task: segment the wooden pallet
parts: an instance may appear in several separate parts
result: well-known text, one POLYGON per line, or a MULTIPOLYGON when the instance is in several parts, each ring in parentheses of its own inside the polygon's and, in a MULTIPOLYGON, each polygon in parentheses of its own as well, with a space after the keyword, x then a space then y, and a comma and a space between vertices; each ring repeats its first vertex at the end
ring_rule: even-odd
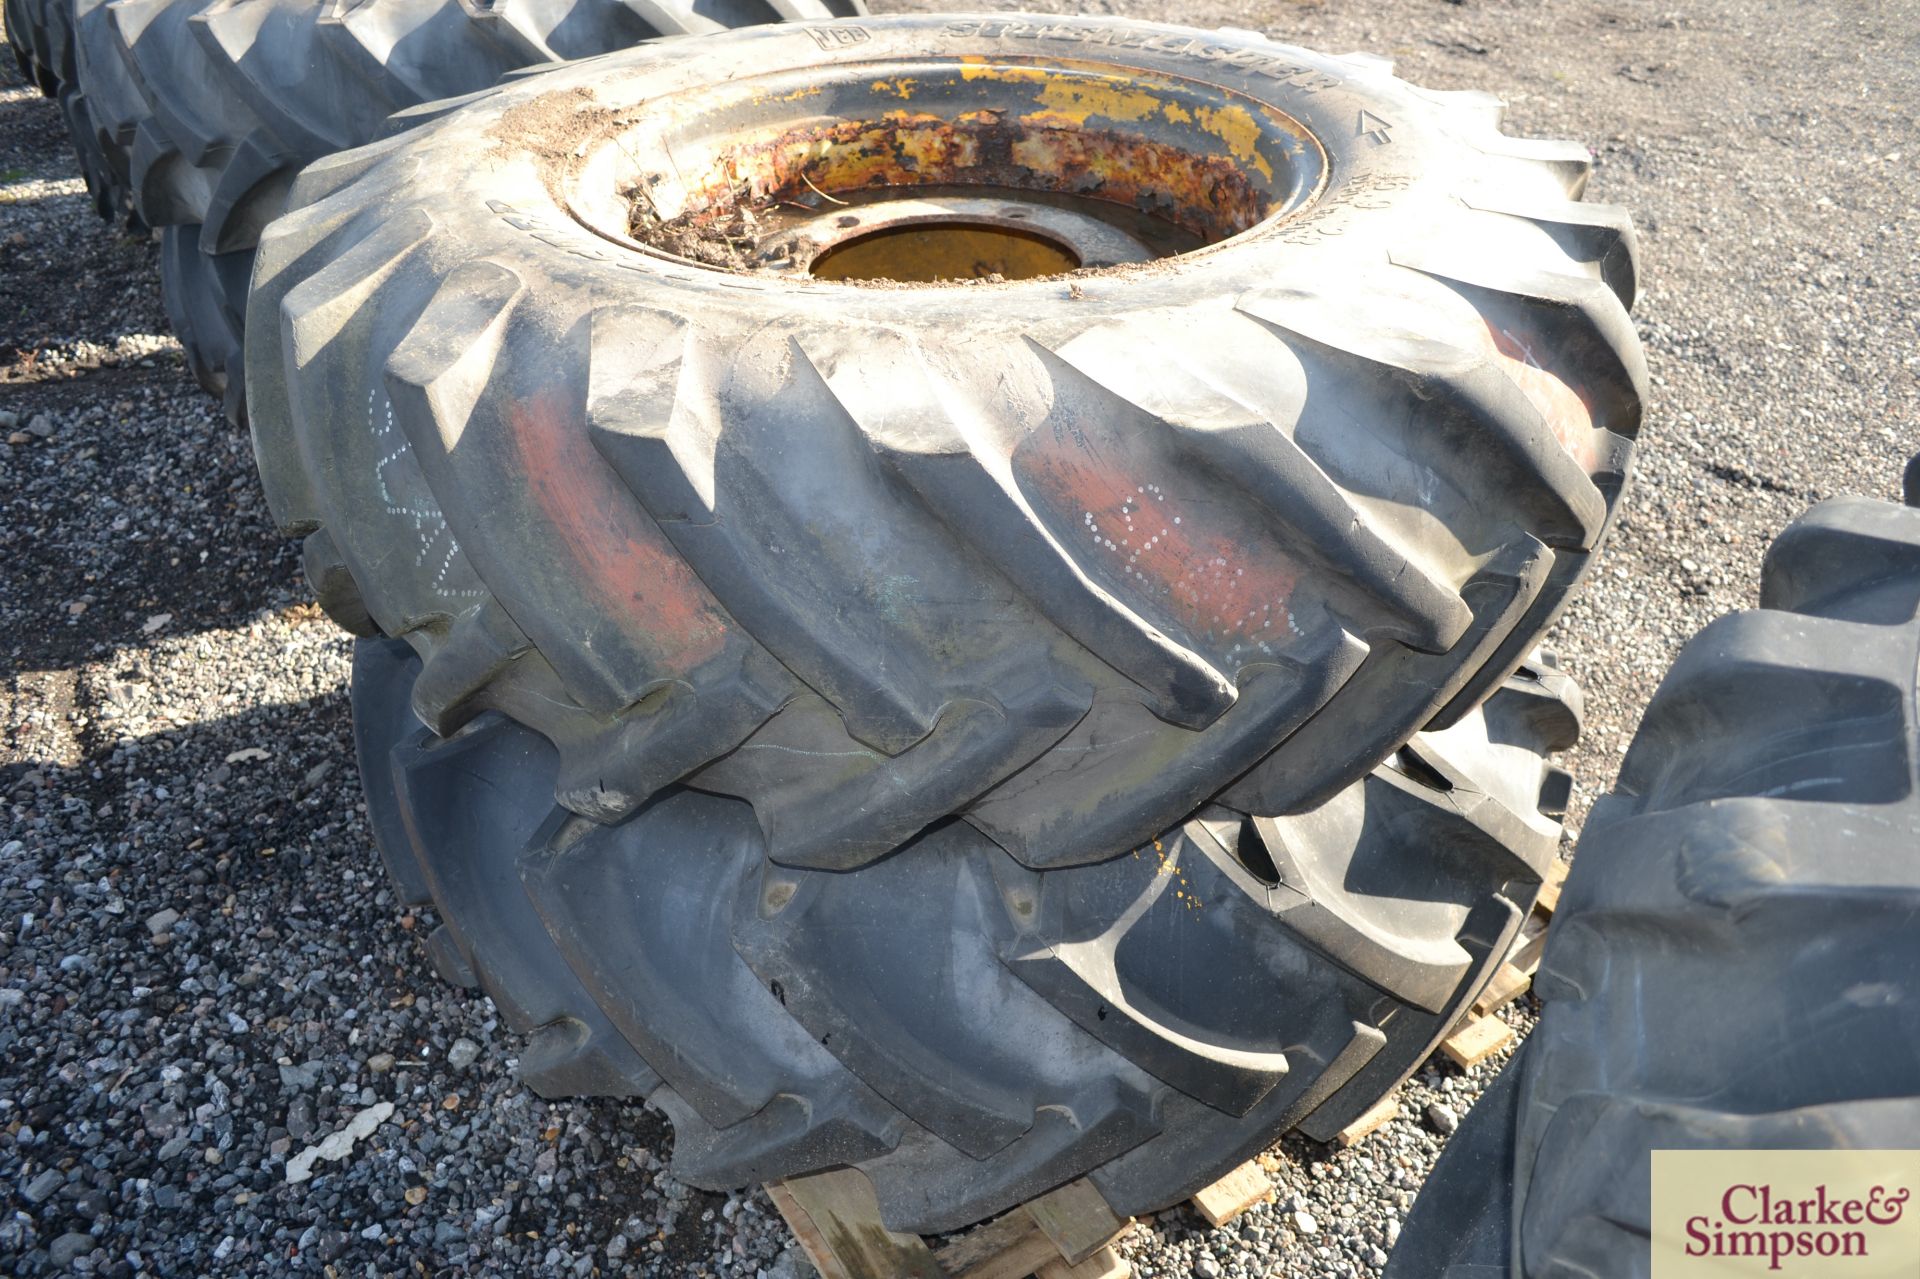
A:
POLYGON ((1335 1137, 1335 1144, 1341 1149, 1350 1148, 1397 1116, 1399 1103, 1399 1090, 1396 1089, 1344 1129, 1335 1137))
POLYGON ((1130 1279, 1132 1269, 1111 1246, 1133 1223, 1114 1214, 1092 1183, 1082 1180, 1066 1185, 934 1249, 920 1236, 888 1231, 881 1221, 876 1196, 866 1176, 855 1169, 837 1169, 766 1184, 766 1190, 823 1279, 1062 1279, 1130 1279))
POLYGON ((1556 860, 1549 868, 1531 913, 1523 924, 1512 951, 1466 1014, 1439 1046, 1442 1053, 1463 1068, 1472 1068, 1511 1044, 1516 1034, 1496 1013, 1529 991, 1543 953, 1547 932, 1559 900, 1569 864, 1556 860))
MULTIPOLYGON (((1030 1279, 1128 1279, 1132 1269, 1110 1246, 1133 1224, 1114 1215, 1092 1184, 1083 1180, 1067 1185, 935 1249, 919 1237, 888 1231, 880 1221, 877 1202, 868 1179, 854 1170, 842 1169, 767 1184, 766 1189, 823 1279, 1030 1279)), ((1275 1195, 1274 1182, 1257 1162, 1249 1161, 1191 1197, 1192 1207, 1216 1229, 1275 1195)))
POLYGON ((1274 1184, 1266 1172, 1257 1162, 1250 1161, 1235 1169, 1220 1180, 1195 1194, 1190 1201, 1194 1209, 1214 1227, 1219 1228, 1275 1194, 1274 1184))

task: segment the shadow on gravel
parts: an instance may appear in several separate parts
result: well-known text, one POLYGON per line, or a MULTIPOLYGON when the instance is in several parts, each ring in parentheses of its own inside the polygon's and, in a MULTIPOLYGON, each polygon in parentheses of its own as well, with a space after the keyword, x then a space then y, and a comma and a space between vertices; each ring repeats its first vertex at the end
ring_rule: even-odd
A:
POLYGON ((239 548, 235 558, 186 564, 158 545, 130 545, 92 582, 66 577, 58 546, 21 556, 14 567, 27 591, 42 600, 87 605, 81 616, 53 619, 44 628, 16 630, 7 652, 0 654, 0 678, 26 672, 67 669, 116 649, 141 648, 165 636, 240 626, 263 610, 273 610, 306 593, 294 578, 298 557, 288 554, 282 563, 277 540, 265 542, 258 548, 239 548))
POLYGON ((4 408, 19 419, 0 438, 26 437, 0 453, 0 674, 69 668, 118 648, 142 647, 156 637, 244 624, 251 616, 310 598, 299 580, 298 548, 279 535, 267 512, 245 433, 233 429, 180 368, 91 369, 83 376, 8 389, 4 408))
MULTIPOLYGON (((148 349, 167 331, 153 244, 97 219, 85 194, 0 200, 0 677, 65 672, 117 649, 140 648, 159 636, 242 625, 251 615, 304 600, 296 548, 280 537, 267 514, 245 433, 229 427, 217 406, 193 382, 177 348, 148 349)), ((58 105, 25 93, 10 52, 0 50, 0 85, 12 90, 0 103, 0 185, 71 179, 76 170, 58 105)))
MULTIPOLYGON (((250 707, 233 715, 164 728, 130 737, 117 731, 111 699, 94 698, 90 679, 69 683, 64 707, 86 723, 51 749, 30 750, 0 768, 0 793, 11 810, 0 828, 30 851, 39 838, 109 840, 130 851, 145 850, 154 867, 233 852, 262 859, 218 868, 229 881, 282 872, 318 852, 342 819, 361 824, 359 788, 353 766, 349 711, 345 690, 301 701, 250 707)), ((0 860, 0 877, 16 868, 0 860)), ((379 868, 368 847, 368 868, 379 868)))
MULTIPOLYGON (((615 1101, 545 1102, 528 1092, 513 1074, 521 1040, 499 1024, 490 1002, 439 982, 422 945, 436 921, 397 902, 372 847, 353 770, 347 700, 341 690, 124 738, 85 731, 74 759, 25 759, 0 782, 0 1181, 14 1192, 0 1230, 0 1251, 29 1275, 54 1272, 53 1256, 90 1257, 93 1273, 130 1276, 129 1252, 160 1261, 153 1274, 329 1274, 331 1264, 368 1247, 455 1271, 485 1253, 514 1274, 559 1273, 641 1212, 663 1273, 690 1274, 710 1250, 707 1225, 726 1200, 672 1184, 661 1160, 672 1140, 659 1115, 615 1101), (382 1102, 396 1113, 340 1162, 320 1162, 311 1181, 288 1185, 286 1160, 382 1102)), ((785 1238, 769 1222, 767 1265, 785 1238)))

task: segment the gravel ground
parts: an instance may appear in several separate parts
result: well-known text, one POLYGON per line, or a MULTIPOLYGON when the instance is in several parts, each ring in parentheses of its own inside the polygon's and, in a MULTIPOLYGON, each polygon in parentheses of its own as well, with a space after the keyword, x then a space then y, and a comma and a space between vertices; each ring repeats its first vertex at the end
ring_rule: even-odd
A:
MULTIPOLYGON (((486 1002, 440 986, 422 952, 432 919, 397 908, 373 855, 349 752, 346 643, 309 603, 294 553, 270 529, 244 438, 193 385, 160 310, 154 247, 98 223, 73 172, 58 113, 0 61, 0 535, 0 635, 6 679, 0 791, 0 1262, 14 1274, 204 1275, 445 1273, 802 1276, 807 1272, 763 1194, 695 1192, 665 1174, 668 1126, 645 1109, 601 1102, 543 1103, 513 1083, 515 1044, 486 1002), (288 1160, 359 1120, 372 1134, 301 1184, 287 1184, 288 1160)), ((1718 613, 1753 603, 1763 546, 1807 502, 1844 491, 1892 497, 1902 461, 1920 444, 1913 169, 1920 158, 1920 12, 1911 3, 1517 3, 1429 0, 1186 3, 1114 0, 1099 10, 1257 29, 1318 48, 1384 53, 1421 84, 1502 91, 1511 103, 1509 131, 1581 138, 1600 155, 1592 196, 1631 206, 1643 227, 1647 292, 1638 316, 1657 390, 1627 513, 1591 584, 1552 641, 1590 696, 1575 819, 1612 776, 1641 708, 1682 639, 1718 613)), ((1138 1227, 1124 1245, 1142 1277, 1375 1274, 1447 1132, 1491 1076, 1435 1064, 1402 1090, 1400 1119, 1347 1153, 1290 1138, 1268 1156, 1280 1199, 1215 1232, 1182 1208, 1138 1227)))

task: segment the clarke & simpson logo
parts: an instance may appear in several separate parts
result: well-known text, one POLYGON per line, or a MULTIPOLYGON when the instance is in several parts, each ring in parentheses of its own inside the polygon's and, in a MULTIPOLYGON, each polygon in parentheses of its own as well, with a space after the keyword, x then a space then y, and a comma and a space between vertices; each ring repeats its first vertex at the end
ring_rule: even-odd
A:
POLYGON ((1920 1209, 1909 1204, 1915 1187, 1920 1186, 1920 1151, 1791 1150, 1787 1151, 1654 1151, 1652 1184, 1652 1279, 1705 1279, 1709 1276, 1777 1276, 1781 1279, 1876 1279, 1888 1275, 1920 1279, 1920 1209))

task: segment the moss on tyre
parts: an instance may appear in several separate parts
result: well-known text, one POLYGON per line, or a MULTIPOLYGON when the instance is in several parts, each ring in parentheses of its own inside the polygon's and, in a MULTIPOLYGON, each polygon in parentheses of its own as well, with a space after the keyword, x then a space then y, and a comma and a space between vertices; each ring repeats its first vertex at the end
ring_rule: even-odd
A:
POLYGON ((444 977, 488 992, 513 1028, 531 1037, 519 1073, 541 1094, 644 1097, 673 1119, 675 1175, 713 1189, 849 1163, 866 1170, 895 1229, 952 1230, 1088 1173, 1119 1212, 1142 1213, 1185 1198, 1295 1125, 1325 1139, 1367 1108, 1428 1053, 1498 963, 1557 848, 1557 810, 1567 779, 1541 756, 1571 740, 1578 718, 1572 687, 1549 667, 1528 667, 1451 729, 1420 736, 1374 773, 1312 813, 1272 820, 1214 806, 1116 862, 1034 872, 966 823, 950 823, 857 875, 773 865, 751 806, 678 785, 620 824, 589 823, 552 802, 559 755, 539 734, 491 713, 443 739, 406 709, 421 663, 402 641, 366 640, 355 654, 354 720, 371 821, 396 884, 444 920, 427 947, 444 977))
POLYGON ((1564 892, 1536 987, 1547 1007, 1523 1051, 1466 1122, 1418 1200, 1388 1273, 1413 1277, 1648 1275, 1652 1149, 1910 1148, 1920 1143, 1919 937, 1912 924, 1920 898, 1920 509, 1842 498, 1817 505, 1780 535, 1766 557, 1759 609, 1716 620, 1685 648, 1650 704, 1612 794, 1595 806, 1564 892))

